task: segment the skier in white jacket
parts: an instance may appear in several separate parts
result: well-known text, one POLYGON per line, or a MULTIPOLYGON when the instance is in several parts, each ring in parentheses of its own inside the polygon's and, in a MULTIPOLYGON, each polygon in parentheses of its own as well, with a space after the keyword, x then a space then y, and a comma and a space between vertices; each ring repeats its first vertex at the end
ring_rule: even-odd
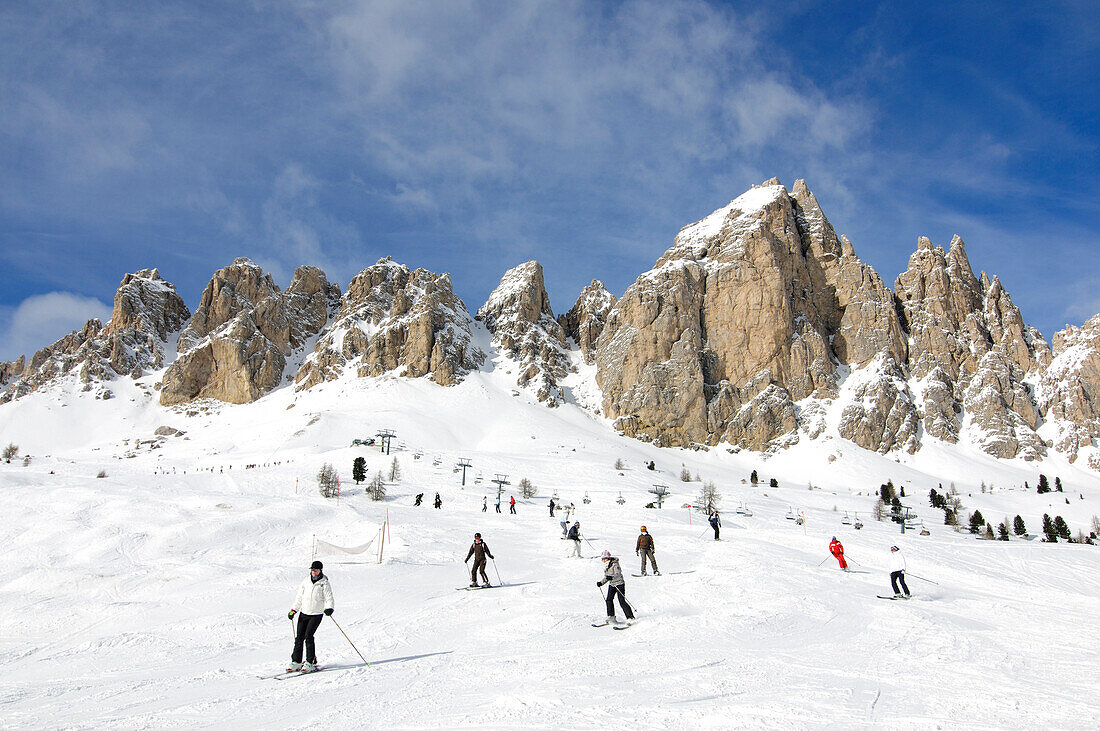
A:
POLYGON ((898 589, 899 581, 901 587, 904 592, 904 598, 910 598, 910 592, 906 584, 904 575, 906 568, 905 559, 897 545, 891 547, 890 577, 891 583, 895 598, 899 598, 903 596, 898 589))
POLYGON ((314 635, 324 615, 332 616, 334 609, 333 593, 328 579, 323 573, 323 565, 319 560, 311 563, 310 576, 304 579, 298 590, 293 608, 287 614, 292 621, 298 615, 297 625, 291 663, 287 670, 289 672, 299 671, 310 672, 316 669, 317 662, 315 648, 314 635), (303 664, 303 644, 305 652, 305 661, 303 664))

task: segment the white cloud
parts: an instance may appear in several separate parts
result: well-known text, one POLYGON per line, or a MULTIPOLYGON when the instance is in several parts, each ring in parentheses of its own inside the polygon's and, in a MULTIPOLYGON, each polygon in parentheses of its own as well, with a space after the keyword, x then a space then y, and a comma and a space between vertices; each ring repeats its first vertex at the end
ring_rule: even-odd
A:
POLYGON ((14 308, 8 307, 0 311, 0 360, 12 360, 23 354, 29 357, 36 351, 54 342, 70 332, 83 326, 88 319, 97 318, 106 323, 111 315, 112 308, 97 299, 68 292, 56 291, 27 298, 14 308))

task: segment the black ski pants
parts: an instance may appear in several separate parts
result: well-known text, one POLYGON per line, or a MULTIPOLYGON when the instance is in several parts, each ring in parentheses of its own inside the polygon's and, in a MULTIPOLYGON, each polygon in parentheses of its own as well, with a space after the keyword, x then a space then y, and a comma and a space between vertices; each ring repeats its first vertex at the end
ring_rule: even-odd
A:
POLYGON ((712 526, 714 533, 714 540, 719 540, 720 525, 715 522, 712 526))
POLYGON ((622 587, 609 584, 606 599, 607 617, 615 617, 614 598, 618 596, 619 603, 627 619, 634 619, 633 613, 625 598, 625 583, 622 587))
POLYGON ((487 563, 485 557, 475 560, 471 570, 471 579, 472 583, 476 583, 479 570, 482 578, 483 583, 488 583, 488 578, 485 569, 487 563))
POLYGON ((297 627, 294 646, 291 658, 293 662, 303 662, 303 643, 305 651, 305 658, 308 663, 316 664, 317 660, 316 656, 314 636, 323 618, 323 614, 314 615, 298 613, 297 627))
POLYGON ((899 582, 905 596, 909 596, 910 592, 905 582, 904 571, 895 571, 890 574, 892 588, 896 596, 899 592, 898 587, 899 582))
POLYGON ((510 504, 510 513, 512 514, 516 514, 515 504, 510 504))

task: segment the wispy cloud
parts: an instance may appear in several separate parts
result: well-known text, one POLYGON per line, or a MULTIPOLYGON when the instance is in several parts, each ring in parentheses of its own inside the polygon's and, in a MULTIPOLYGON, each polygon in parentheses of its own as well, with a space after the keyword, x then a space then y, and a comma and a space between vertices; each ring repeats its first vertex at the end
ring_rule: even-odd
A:
POLYGON ((83 326, 88 319, 97 318, 106 323, 111 315, 111 307, 94 298, 61 291, 57 291, 26 298, 16 306, 0 308, 0 360, 12 360, 21 355, 29 356, 42 347, 83 326))

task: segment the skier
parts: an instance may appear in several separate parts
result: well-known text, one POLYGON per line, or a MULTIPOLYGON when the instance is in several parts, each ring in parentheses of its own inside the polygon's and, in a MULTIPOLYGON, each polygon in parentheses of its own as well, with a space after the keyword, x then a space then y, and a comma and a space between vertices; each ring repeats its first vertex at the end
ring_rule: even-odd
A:
POLYGON ((319 561, 313 561, 310 568, 310 574, 299 587, 293 607, 287 614, 292 621, 297 613, 298 618, 291 663, 286 672, 311 672, 316 669, 317 661, 315 649, 314 635, 324 615, 332 616, 334 609, 333 593, 328 579, 323 573, 323 564, 319 561), (305 661, 303 664, 303 644, 305 652, 305 661))
POLYGON ((423 498, 424 493, 420 493, 416 495, 415 499, 414 506, 420 506, 423 498))
POLYGON ((904 591, 904 598, 909 599, 911 595, 909 590, 906 584, 904 575, 906 568, 905 559, 897 545, 891 547, 890 579, 895 598, 899 598, 903 596, 898 590, 899 581, 902 589, 904 591))
POLYGON ((495 510, 497 514, 501 513, 501 498, 499 492, 498 493, 495 504, 495 510))
POLYGON ((515 509, 516 501, 514 495, 512 495, 509 502, 510 504, 510 514, 517 514, 515 509))
POLYGON ((559 523, 562 529, 563 533, 563 538, 567 538, 569 531, 569 520, 567 515, 563 520, 559 523))
POLYGON ((844 557, 844 548, 841 542, 833 535, 829 548, 830 553, 837 558, 840 569, 845 571, 849 571, 847 563, 844 557))
POLYGON ((494 558, 487 545, 482 540, 481 533, 475 533, 474 540, 470 548, 467 556, 464 562, 468 562, 472 555, 474 557, 474 561, 471 571, 471 588, 478 587, 477 576, 479 569, 483 581, 482 588, 486 588, 490 586, 488 578, 485 570, 486 564, 486 556, 491 559, 494 558))
POLYGON ((578 557, 583 557, 581 554, 581 541, 580 526, 579 521, 573 524, 573 526, 568 529, 567 537, 574 542, 574 551, 573 556, 578 557))
POLYGON ((482 513, 487 512, 487 496, 483 496, 483 502, 482 513))
POLYGON ((640 529, 640 534, 637 540, 636 547, 636 555, 641 555, 641 572, 642 576, 647 575, 647 557, 652 566, 654 571, 654 575, 660 575, 654 554, 654 542, 651 536, 647 532, 646 526, 642 525, 640 529))
POLYGON ((719 535, 721 524, 718 511, 716 510, 712 512, 708 521, 714 532, 714 540, 719 540, 719 535))
POLYGON ((550 517, 554 516, 555 503, 552 497, 549 502, 550 517))
POLYGON ((625 598, 625 582, 620 567, 618 558, 612 557, 609 551, 604 550, 601 555, 601 559, 604 565, 604 578, 596 583, 598 587, 602 587, 605 583, 609 583, 609 588, 605 598, 608 620, 612 623, 620 623, 615 614, 614 599, 618 594, 619 603, 623 610, 627 621, 634 620, 634 613, 625 598))
POLYGON ((440 496, 438 492, 435 495, 434 504, 435 509, 441 509, 442 501, 440 496))

